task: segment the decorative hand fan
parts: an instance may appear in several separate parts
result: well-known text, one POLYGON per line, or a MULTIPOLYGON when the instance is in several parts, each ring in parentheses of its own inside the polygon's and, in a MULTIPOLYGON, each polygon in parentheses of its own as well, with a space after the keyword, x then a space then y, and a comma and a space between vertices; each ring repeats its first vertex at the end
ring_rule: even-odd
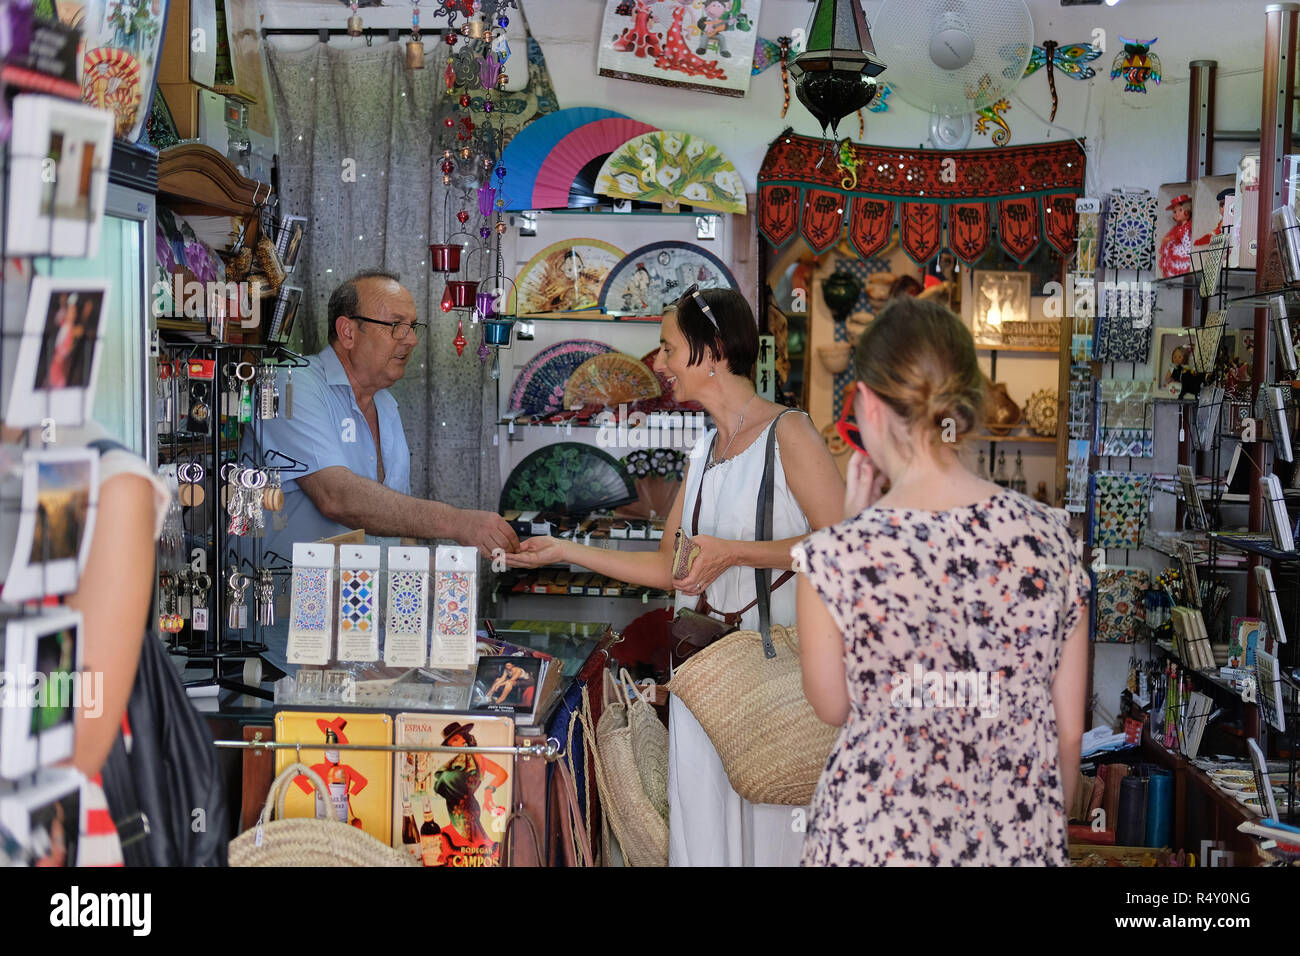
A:
POLYGON ((618 199, 638 200, 668 204, 686 203, 696 207, 743 214, 747 209, 744 185, 734 166, 716 146, 700 137, 680 131, 657 131, 644 134, 623 144, 611 154, 598 175, 596 189, 598 193, 618 199))
POLYGON ((623 251, 605 241, 580 238, 563 240, 549 245, 529 259, 517 276, 507 304, 507 312, 524 315, 548 312, 594 309, 599 301, 600 292, 610 272, 624 257, 623 251))
POLYGON ((520 372, 512 388, 509 405, 511 411, 524 414, 541 415, 563 410, 565 387, 571 374, 590 357, 614 351, 610 346, 593 340, 572 339, 559 342, 539 352, 520 372))
POLYGON ((613 314, 640 316, 661 315, 667 306, 675 302, 690 285, 697 283, 703 288, 722 287, 737 288, 736 281, 725 264, 710 252, 696 245, 678 241, 661 241, 648 244, 627 254, 610 272, 600 292, 599 305, 601 310, 613 314))
POLYGON ((625 115, 611 110, 589 107, 576 107, 547 113, 529 123, 517 132, 503 151, 499 165, 506 167, 507 175, 503 183, 507 210, 525 210, 531 208, 534 185, 543 164, 553 148, 569 133, 589 123, 604 119, 617 118, 628 119, 625 115))
POLYGON ((527 456, 509 475, 500 497, 499 510, 539 510, 584 516, 592 511, 607 510, 637 500, 637 493, 631 479, 620 463, 600 449, 590 445, 574 442, 561 442, 540 449, 527 456))
POLYGON ((564 406, 571 410, 590 404, 599 404, 610 407, 644 398, 654 398, 662 392, 656 375, 640 361, 632 356, 617 351, 591 357, 571 374, 565 389, 564 406))
MULTIPOLYGON (((657 130, 652 125, 621 116, 593 121, 575 129, 559 140, 545 157, 534 181, 530 209, 566 208, 572 205, 575 180, 584 167, 597 157, 607 157, 630 139, 657 130)), ((591 205, 599 201, 593 192, 589 201, 578 200, 581 205, 591 205)))
POLYGON ((621 463, 634 482, 638 492, 638 500, 615 510, 615 515, 621 517, 648 518, 667 517, 679 491, 688 456, 681 451, 670 449, 639 449, 622 458, 621 463))
POLYGON ((126 138, 135 126, 142 97, 141 66, 137 58, 125 50, 109 47, 101 47, 85 53, 83 64, 82 99, 86 103, 101 109, 112 110, 115 116, 115 135, 120 138, 126 138))
POLYGON ((660 349, 656 348, 642 357, 642 362, 653 371, 660 384, 661 390, 660 403, 663 410, 676 410, 703 411, 703 406, 697 401, 678 402, 673 396, 672 388, 667 377, 654 370, 654 366, 660 349))

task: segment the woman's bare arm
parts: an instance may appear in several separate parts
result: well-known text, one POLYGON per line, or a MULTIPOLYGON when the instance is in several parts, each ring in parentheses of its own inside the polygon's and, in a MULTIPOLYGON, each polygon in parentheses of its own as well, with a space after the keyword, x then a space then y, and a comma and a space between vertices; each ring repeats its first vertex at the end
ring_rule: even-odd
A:
POLYGON ((1059 757, 1065 804, 1067 808, 1072 804, 1078 779, 1082 738, 1085 720, 1088 650, 1088 618, 1085 612, 1066 641, 1052 686, 1052 697, 1059 740, 1059 757))
POLYGON ((847 686, 842 635, 821 598, 805 574, 799 574, 797 582, 797 615, 803 691, 818 717, 827 724, 840 727, 847 720, 850 704, 847 686))
POLYGON ((77 590, 66 603, 84 614, 83 666, 95 685, 102 674, 102 696, 91 711, 78 709, 73 764, 88 777, 99 772, 116 739, 133 685, 150 609, 155 563, 155 544, 152 533, 155 526, 154 491, 147 479, 131 474, 120 474, 102 483, 88 560, 77 590))

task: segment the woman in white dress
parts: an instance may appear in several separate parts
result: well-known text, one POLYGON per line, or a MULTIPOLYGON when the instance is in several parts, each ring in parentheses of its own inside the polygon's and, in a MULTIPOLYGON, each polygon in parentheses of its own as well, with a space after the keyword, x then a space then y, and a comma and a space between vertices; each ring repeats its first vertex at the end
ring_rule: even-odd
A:
MULTIPOLYGON (((770 620, 775 624, 795 624, 795 585, 781 574, 791 570, 790 548, 812 531, 834 524, 842 515, 845 485, 820 435, 805 414, 781 415, 787 409, 758 397, 750 376, 758 351, 757 329, 750 307, 738 291, 692 287, 664 315, 656 369, 668 378, 677 401, 698 400, 716 423, 693 447, 681 489, 667 520, 660 549, 653 552, 610 551, 550 537, 529 538, 507 561, 513 566, 533 567, 566 561, 633 584, 677 590, 676 607, 695 609, 702 596, 716 616, 741 612, 740 628, 757 629, 755 568, 768 569, 773 585, 770 620), (754 541, 756 508, 763 473, 768 429, 775 427, 773 541, 754 541), (680 526, 700 549, 686 578, 672 579, 673 543, 680 526)), ((670 864, 676 866, 798 865, 803 837, 796 807, 750 804, 733 790, 711 741, 688 709, 674 696, 670 703, 669 802, 670 864)))

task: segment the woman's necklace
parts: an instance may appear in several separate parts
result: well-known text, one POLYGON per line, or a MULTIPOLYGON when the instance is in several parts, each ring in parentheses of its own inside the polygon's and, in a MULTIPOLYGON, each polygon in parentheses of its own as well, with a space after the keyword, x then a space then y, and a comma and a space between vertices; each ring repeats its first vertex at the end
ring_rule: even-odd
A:
POLYGON ((749 404, 758 396, 756 392, 745 404, 742 408, 736 428, 720 456, 712 457, 706 466, 706 471, 727 460, 727 455, 733 443, 743 427, 744 418, 745 412, 749 404))

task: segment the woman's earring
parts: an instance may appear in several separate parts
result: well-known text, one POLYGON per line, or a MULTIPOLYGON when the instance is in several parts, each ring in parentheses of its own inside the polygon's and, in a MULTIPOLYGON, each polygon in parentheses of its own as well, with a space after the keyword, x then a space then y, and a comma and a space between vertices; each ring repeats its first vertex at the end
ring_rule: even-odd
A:
POLYGON ((716 373, 716 369, 710 369, 709 373, 709 377, 714 377, 716 373))

